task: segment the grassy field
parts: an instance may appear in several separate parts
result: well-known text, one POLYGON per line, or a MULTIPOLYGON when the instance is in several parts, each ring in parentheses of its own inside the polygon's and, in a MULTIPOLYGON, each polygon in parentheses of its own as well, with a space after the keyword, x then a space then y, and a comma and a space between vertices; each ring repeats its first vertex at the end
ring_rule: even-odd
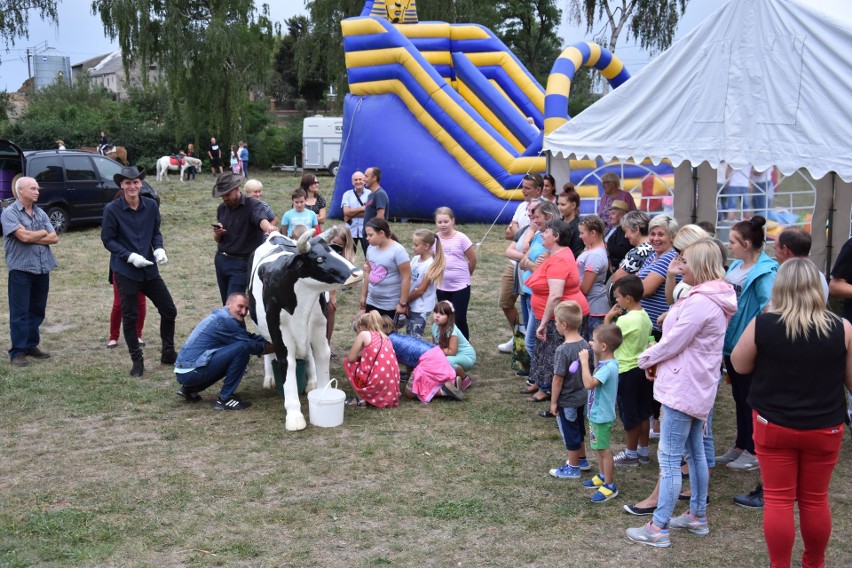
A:
MULTIPOLYGON (((151 306, 145 330, 147 366, 143 379, 130 379, 127 349, 106 350, 112 291, 107 281, 108 254, 101 244, 98 227, 71 230, 54 249, 60 265, 54 273, 42 344, 54 357, 19 370, 0 362, 0 566, 506 566, 767 566, 760 512, 734 507, 731 496, 752 490, 760 476, 718 468, 711 479, 710 536, 674 533, 672 549, 658 550, 629 543, 623 530, 646 521, 626 514, 621 506, 644 498, 656 482, 656 464, 616 473, 620 497, 602 505, 592 504, 578 483, 551 479, 546 471, 564 461, 564 448, 554 422, 537 417, 541 405, 523 402, 508 356, 498 354, 495 346, 509 335, 497 303, 498 280, 504 264, 502 230, 493 231, 481 245, 469 317, 473 343, 479 354, 474 386, 463 403, 435 402, 427 406, 406 400, 395 410, 347 408, 342 427, 286 433, 280 396, 262 389, 262 362, 253 361, 239 392, 255 405, 246 412, 218 413, 212 410, 215 388, 196 406, 179 401, 171 368, 159 365, 158 316, 151 306)), ((219 201, 211 198, 212 177, 208 174, 189 184, 161 183, 163 232, 170 261, 161 271, 178 307, 177 345, 219 301, 213 266, 214 245, 209 228, 219 201)), ((828 566, 852 566, 852 470, 852 442, 846 438, 831 486, 835 533, 828 550, 828 566)), ((332 350, 343 354, 354 337, 348 325, 358 303, 357 293, 342 294, 332 350)), ((727 448, 733 441, 733 402, 724 386, 718 395, 715 429, 718 448, 727 448)), ((279 216, 288 206, 294 178, 263 174, 267 200, 279 216)), ((0 342, 8 346, 8 316, 4 291, 0 320, 0 342)), ((487 225, 459 226, 475 242, 482 241, 487 225)), ((393 224, 407 247, 417 224, 393 224)), ((614 450, 623 448, 623 433, 614 428, 614 450)), ((345 378, 339 362, 332 361, 332 377, 345 378)))

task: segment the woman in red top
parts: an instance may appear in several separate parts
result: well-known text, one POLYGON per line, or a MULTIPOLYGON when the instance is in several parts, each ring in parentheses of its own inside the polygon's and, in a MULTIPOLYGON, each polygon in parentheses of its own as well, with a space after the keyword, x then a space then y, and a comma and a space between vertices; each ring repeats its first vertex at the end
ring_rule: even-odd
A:
POLYGON ((561 302, 567 300, 574 300, 581 306, 584 322, 589 313, 589 304, 580 289, 580 278, 574 255, 570 248, 571 232, 569 224, 559 220, 551 220, 546 223, 542 235, 542 244, 551 254, 533 273, 525 283, 532 291, 531 306, 534 313, 537 342, 530 369, 530 380, 535 380, 540 392, 535 395, 535 400, 550 400, 550 390, 553 373, 553 360, 556 349, 563 341, 556 328, 553 309, 561 302))

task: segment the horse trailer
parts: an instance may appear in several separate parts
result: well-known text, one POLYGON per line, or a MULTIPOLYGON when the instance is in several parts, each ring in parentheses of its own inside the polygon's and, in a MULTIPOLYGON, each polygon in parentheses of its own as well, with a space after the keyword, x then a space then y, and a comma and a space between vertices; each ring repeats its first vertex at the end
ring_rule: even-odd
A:
POLYGON ((305 118, 303 124, 303 170, 319 170, 326 169, 335 177, 338 173, 341 148, 343 117, 325 117, 317 115, 317 116, 305 118))

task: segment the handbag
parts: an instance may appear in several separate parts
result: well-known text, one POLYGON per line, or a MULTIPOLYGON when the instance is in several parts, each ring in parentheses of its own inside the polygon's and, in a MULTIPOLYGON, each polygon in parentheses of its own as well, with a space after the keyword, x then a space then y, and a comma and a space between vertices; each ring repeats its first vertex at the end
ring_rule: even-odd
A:
POLYGON ((529 372, 530 366, 530 356, 526 348, 525 337, 525 333, 522 327, 518 325, 514 330, 512 356, 511 369, 517 372, 529 372))

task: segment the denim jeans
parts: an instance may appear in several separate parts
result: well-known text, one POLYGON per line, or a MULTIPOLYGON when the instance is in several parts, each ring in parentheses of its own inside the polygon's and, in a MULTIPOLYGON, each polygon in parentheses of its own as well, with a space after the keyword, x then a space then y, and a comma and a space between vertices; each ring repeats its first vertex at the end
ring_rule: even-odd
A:
POLYGON ((245 341, 239 341, 225 347, 218 349, 206 365, 185 373, 176 373, 176 380, 181 384, 188 387, 194 392, 201 392, 224 377, 224 382, 219 396, 223 401, 231 397, 239 385, 242 379, 248 364, 251 344, 245 341))
POLYGON ((249 271, 248 258, 244 259, 228 256, 217 252, 214 262, 217 282, 223 306, 226 302, 228 297, 231 293, 238 292, 246 293, 248 286, 249 271))
POLYGON ((705 422, 664 405, 658 451, 658 457, 661 481, 657 508, 653 516, 654 525, 664 528, 668 526, 680 493, 682 484, 681 459, 687 449, 691 488, 690 511, 694 516, 704 516, 706 512, 706 503, 709 479, 709 472, 704 451, 704 438, 703 434, 705 422))
POLYGON ((44 319, 49 289, 49 273, 38 274, 17 270, 9 270, 8 275, 8 295, 9 303, 11 347, 8 351, 10 358, 23 354, 38 347, 40 340, 39 328, 44 319))
POLYGON ((534 354, 537 340, 536 337, 536 329, 540 322, 535 319, 530 303, 531 295, 521 294, 521 300, 522 312, 524 312, 525 332, 525 347, 531 359, 534 354))

